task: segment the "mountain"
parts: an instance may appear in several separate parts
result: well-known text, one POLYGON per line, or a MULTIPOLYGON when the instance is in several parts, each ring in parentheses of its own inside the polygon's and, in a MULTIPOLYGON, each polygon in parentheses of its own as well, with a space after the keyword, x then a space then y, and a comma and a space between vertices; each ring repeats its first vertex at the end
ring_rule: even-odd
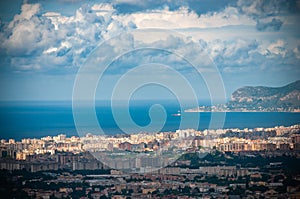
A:
POLYGON ((184 112, 223 112, 256 111, 269 112, 267 111, 284 112, 300 112, 300 80, 297 81, 282 87, 270 87, 258 86, 254 87, 252 86, 248 86, 240 88, 233 92, 230 101, 225 104, 220 104, 216 106, 203 106, 187 110, 184 112))
POLYGON ((238 109, 259 110, 285 110, 287 111, 291 109, 300 109, 300 80, 297 81, 282 87, 265 87, 261 86, 253 87, 249 86, 241 88, 233 92, 231 99, 226 105, 230 110, 238 109))

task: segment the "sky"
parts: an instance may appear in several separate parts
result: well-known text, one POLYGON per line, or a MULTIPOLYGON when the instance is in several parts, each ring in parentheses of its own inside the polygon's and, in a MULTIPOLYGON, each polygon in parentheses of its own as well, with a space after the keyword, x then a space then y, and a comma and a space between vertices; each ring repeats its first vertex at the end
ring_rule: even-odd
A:
POLYGON ((5 0, 0 2, 0 101, 37 100, 71 100, 75 96, 93 96, 97 99, 110 99, 114 96, 119 99, 131 97, 138 99, 167 99, 177 96, 188 99, 192 97, 190 89, 201 99, 218 98, 224 97, 222 87, 227 100, 235 89, 245 86, 283 86, 299 79, 300 75, 300 30, 299 26, 300 14, 300 1, 292 0, 237 0, 186 0, 115 0, 111 1, 65 0, 52 1, 46 0, 5 0), (109 63, 108 68, 104 63, 109 63))

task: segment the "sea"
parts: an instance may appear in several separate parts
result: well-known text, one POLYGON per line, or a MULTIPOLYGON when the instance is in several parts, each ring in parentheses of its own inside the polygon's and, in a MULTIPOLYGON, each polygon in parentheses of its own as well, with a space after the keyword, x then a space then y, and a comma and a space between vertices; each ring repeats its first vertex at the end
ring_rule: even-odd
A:
MULTIPOLYGON (((0 102, 0 139, 11 139, 20 140, 24 138, 39 138, 47 136, 54 136, 60 134, 64 134, 68 136, 84 136, 82 132, 78 133, 74 120, 73 115, 72 103, 64 101, 47 102, 28 101, 26 102, 0 102)), ((202 130, 212 128, 210 124, 212 117, 212 113, 186 113, 180 110, 187 108, 192 108, 187 105, 181 108, 176 101, 160 100, 162 101, 147 101, 141 100, 133 103, 129 103, 129 107, 120 105, 114 109, 120 112, 124 112, 129 111, 132 121, 139 126, 147 126, 151 121, 149 114, 150 107, 156 104, 160 104, 164 109, 166 119, 164 125, 160 130, 161 132, 174 131, 181 128, 190 128, 187 126, 181 127, 180 124, 183 118, 187 120, 186 124, 193 123, 196 117, 201 119, 198 120, 197 130, 202 130)), ((300 124, 300 113, 284 112, 229 112, 227 113, 218 113, 224 118, 221 127, 225 129, 232 128, 238 128, 242 129, 247 128, 286 126, 300 124)), ((124 129, 120 128, 112 112, 111 103, 108 101, 95 102, 95 111, 99 125, 106 135, 112 135, 128 133, 128 131, 124 132, 124 129)), ((86 130, 86 133, 97 134, 97 125, 86 130)), ((131 133, 135 133, 135 126, 128 126, 128 129, 132 129, 131 133)))

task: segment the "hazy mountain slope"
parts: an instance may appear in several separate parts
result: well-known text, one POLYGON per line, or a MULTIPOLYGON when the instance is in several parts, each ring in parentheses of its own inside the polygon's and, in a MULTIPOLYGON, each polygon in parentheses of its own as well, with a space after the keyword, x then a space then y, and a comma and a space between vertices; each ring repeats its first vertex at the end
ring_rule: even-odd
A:
POLYGON ((231 100, 225 105, 231 110, 245 108, 250 110, 273 109, 298 109, 300 106, 300 81, 297 81, 282 87, 265 87, 261 86, 253 87, 249 86, 241 88, 232 93, 231 100))

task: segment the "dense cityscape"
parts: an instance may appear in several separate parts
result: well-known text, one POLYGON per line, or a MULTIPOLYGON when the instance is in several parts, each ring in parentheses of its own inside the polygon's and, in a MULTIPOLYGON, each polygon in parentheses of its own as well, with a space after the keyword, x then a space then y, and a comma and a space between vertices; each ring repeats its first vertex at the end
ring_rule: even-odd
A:
POLYGON ((238 197, 255 198, 288 198, 300 198, 300 172, 298 168, 300 147, 300 124, 288 127, 284 127, 245 129, 224 129, 197 131, 192 129, 180 130, 173 132, 147 133, 117 135, 113 136, 88 134, 84 137, 68 136, 61 134, 53 137, 49 136, 38 139, 25 138, 19 141, 13 139, 1 140, 0 166, 1 170, 1 187, 0 192, 8 197, 26 198, 234 198, 238 197))
POLYGON ((0 199, 52 199, 56 198, 75 199, 251 199, 300 199, 300 0, 55 0, 0 0, 0 199))

